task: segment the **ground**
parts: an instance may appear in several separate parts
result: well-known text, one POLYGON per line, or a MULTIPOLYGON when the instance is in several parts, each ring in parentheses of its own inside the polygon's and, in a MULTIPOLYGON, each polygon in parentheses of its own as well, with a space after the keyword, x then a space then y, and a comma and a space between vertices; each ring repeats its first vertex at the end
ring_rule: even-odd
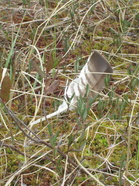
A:
POLYGON ((110 0, 63 0, 59 1, 47 0, 2 0, 0 3, 0 57, 1 61, 0 66, 0 80, 2 80, 2 73, 6 77, 1 81, 0 102, 0 142, 1 146, 0 165, 0 185, 38 185, 42 186, 57 185, 82 185, 94 186, 99 185, 122 186, 139 185, 139 116, 138 112, 139 108, 139 45, 139 4, 138 0, 118 0, 114 1, 110 0), (107 59, 113 69, 113 75, 105 77, 105 89, 95 99, 91 100, 93 102, 88 109, 86 104, 83 112, 79 111, 86 103, 86 99, 82 97, 76 110, 61 115, 40 123, 31 127, 30 122, 55 111, 61 103, 67 80, 72 81, 80 72, 86 62, 88 57, 94 49, 107 59))

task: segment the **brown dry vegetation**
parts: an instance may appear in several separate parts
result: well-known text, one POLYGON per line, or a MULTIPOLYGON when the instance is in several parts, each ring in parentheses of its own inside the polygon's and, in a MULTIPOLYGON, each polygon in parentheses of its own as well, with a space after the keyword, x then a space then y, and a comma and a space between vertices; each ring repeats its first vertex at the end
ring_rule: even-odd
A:
POLYGON ((0 102, 0 185, 38 185, 42 186, 57 185, 85 185, 92 186, 101 185, 122 186, 139 185, 139 87, 139 4, 138 0, 118 0, 114 1, 110 0, 46 0, 1 0, 0 5, 0 75, 5 68, 7 77, 11 77, 4 84, 4 93, 1 92, 1 97, 6 107, 0 102), (107 58, 114 70, 112 77, 106 79, 106 89, 94 101, 85 121, 77 111, 67 113, 36 125, 30 128, 29 122, 55 111, 63 97, 63 92, 67 79, 71 80, 77 75, 85 63, 88 56, 95 49, 107 58), (7 99, 8 88, 11 82, 10 96, 7 99), (56 83, 50 88, 49 87, 54 82, 56 83))

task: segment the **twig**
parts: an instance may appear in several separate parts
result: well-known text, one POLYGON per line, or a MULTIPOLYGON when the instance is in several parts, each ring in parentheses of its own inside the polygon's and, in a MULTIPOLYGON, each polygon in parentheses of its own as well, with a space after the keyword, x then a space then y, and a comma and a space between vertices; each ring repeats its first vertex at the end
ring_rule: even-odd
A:
MULTIPOLYGON (((15 151, 24 156, 25 154, 19 150, 14 146, 12 145, 6 144, 0 140, 0 146, 2 147, 6 147, 11 149, 15 151)), ((51 159, 47 154, 47 156, 45 155, 46 156, 41 159, 44 160, 46 159, 50 161, 54 164, 55 164, 55 161, 51 159)), ((25 155, 29 158, 33 158, 34 159, 38 158, 38 156, 35 156, 31 157, 31 156, 27 154, 25 155)))
MULTIPOLYGON (((11 149, 15 151, 24 156, 24 153, 17 149, 15 146, 6 144, 0 140, 0 146, 2 147, 6 147, 11 149)), ((29 157, 31 156, 27 155, 25 156, 29 157)))

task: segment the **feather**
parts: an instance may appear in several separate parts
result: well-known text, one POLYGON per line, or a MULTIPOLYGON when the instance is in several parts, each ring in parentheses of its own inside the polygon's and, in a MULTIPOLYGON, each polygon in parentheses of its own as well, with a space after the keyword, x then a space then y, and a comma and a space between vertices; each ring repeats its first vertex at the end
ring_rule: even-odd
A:
POLYGON ((97 51, 94 51, 89 57, 86 64, 85 65, 82 69, 78 77, 72 81, 71 82, 68 87, 65 88, 64 97, 63 103, 59 106, 58 110, 50 114, 35 121, 31 122, 31 126, 32 126, 40 122, 53 117, 67 111, 67 110, 71 110, 75 109, 77 105, 77 101, 80 96, 85 96, 86 92, 86 88, 87 84, 89 88, 89 92, 88 96, 94 97, 103 89, 105 84, 104 81, 105 75, 108 74, 112 73, 113 71, 110 65, 104 57, 100 55, 97 51), (69 101, 70 99, 70 103, 69 101))

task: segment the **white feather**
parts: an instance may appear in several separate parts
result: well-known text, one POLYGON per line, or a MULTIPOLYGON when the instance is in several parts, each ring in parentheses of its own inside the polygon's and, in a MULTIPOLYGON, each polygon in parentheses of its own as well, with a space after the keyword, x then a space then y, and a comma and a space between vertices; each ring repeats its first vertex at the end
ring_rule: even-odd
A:
POLYGON ((104 86, 104 78, 106 73, 112 73, 112 69, 111 67, 105 58, 101 56, 98 52, 94 51, 89 57, 86 64, 85 65, 81 71, 78 77, 72 81, 71 82, 68 87, 66 86, 64 94, 64 98, 63 103, 59 106, 58 110, 50 114, 35 121, 29 124, 32 126, 40 122, 53 117, 67 111, 68 110, 72 110, 76 108, 77 104, 78 97, 83 96, 85 95, 86 91, 86 87, 88 84, 89 88, 89 92, 90 90, 89 96, 95 96, 98 92, 102 90, 104 86), (68 103, 68 100, 70 100, 70 103, 68 103))

